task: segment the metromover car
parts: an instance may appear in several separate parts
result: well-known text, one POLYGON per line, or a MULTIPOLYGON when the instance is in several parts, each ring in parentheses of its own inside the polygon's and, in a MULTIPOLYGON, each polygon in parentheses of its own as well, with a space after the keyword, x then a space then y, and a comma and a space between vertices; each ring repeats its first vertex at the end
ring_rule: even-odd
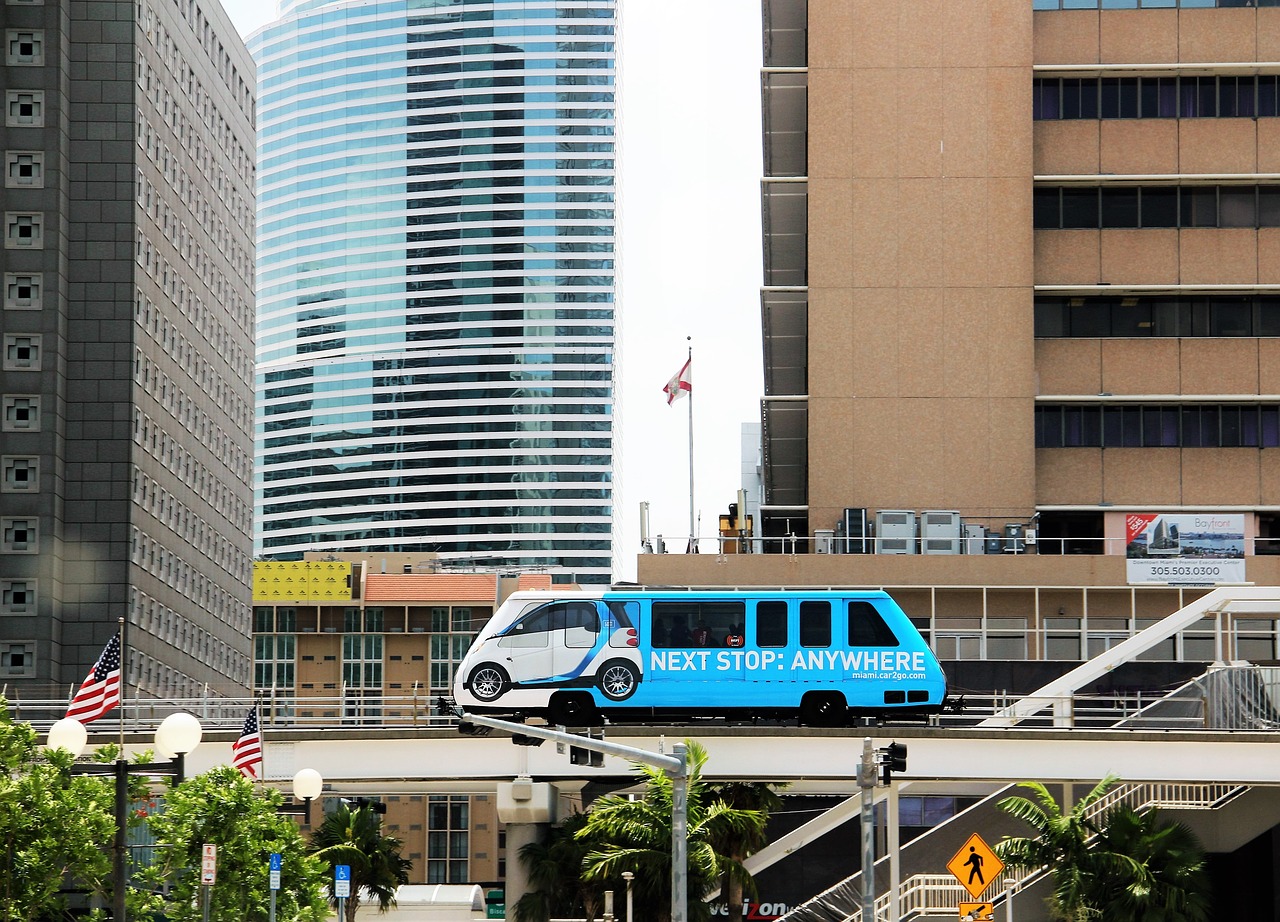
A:
POLYGON ((863 590, 792 590, 614 589, 601 591, 528 591, 512 593, 481 631, 457 668, 453 702, 465 712, 543 717, 553 723, 571 725, 669 718, 723 717, 732 719, 793 718, 814 726, 842 726, 855 716, 915 716, 941 711, 947 691, 943 671, 921 634, 887 593, 863 590))

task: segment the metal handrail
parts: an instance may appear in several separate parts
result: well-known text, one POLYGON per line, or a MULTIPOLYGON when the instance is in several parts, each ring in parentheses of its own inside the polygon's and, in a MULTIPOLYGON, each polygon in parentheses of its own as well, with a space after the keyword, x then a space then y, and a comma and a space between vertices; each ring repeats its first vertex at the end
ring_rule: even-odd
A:
MULTIPOLYGON (((1126 805, 1139 812, 1158 807, 1164 809, 1215 809, 1245 789, 1242 785, 1215 783, 1144 783, 1117 785, 1091 806, 1085 815, 1089 819, 1096 819, 1117 806, 1126 805)), ((951 875, 921 874, 914 875, 901 883, 898 897, 899 919, 904 920, 915 914, 957 909, 968 894, 964 887, 951 875)), ((1014 895, 1039 880, 1048 872, 1047 868, 1036 868, 1023 873, 1007 867, 990 884, 994 897, 987 902, 997 902, 1010 895, 1014 895)), ((887 917, 892 895, 887 893, 877 897, 875 908, 877 917, 887 917)), ((846 917, 845 922, 860 922, 862 914, 858 911, 846 917)))

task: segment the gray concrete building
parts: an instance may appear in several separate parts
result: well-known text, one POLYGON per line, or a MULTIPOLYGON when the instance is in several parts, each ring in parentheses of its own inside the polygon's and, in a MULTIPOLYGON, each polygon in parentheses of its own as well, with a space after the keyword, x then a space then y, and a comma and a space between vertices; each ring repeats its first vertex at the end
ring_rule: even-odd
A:
POLYGON ((9 697, 61 697, 82 680, 123 617, 128 621, 124 675, 130 697, 243 694, 250 682, 254 162, 254 65, 217 0, 6 0, 0 8, 3 37, 3 303, 0 318, 0 676, 9 697))

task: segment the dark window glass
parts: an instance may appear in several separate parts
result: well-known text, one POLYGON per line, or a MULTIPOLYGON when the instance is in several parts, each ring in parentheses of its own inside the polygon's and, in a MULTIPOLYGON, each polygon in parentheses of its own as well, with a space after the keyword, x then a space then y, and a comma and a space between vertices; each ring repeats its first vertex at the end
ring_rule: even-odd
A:
POLYGON ((1110 305, 1105 299, 1073 299, 1070 303, 1070 332, 1073 337, 1105 337, 1110 335, 1110 305))
POLYGON ((1218 444, 1224 447, 1237 447, 1241 445, 1242 430, 1240 421, 1242 408, 1237 406, 1224 406, 1219 409, 1219 435, 1218 444))
POLYGON ((1140 110, 1140 117, 1147 118, 1160 117, 1160 83, 1159 78, 1140 78, 1139 82, 1140 110))
POLYGON ((1123 298, 1114 308, 1112 312, 1111 335, 1119 337, 1148 336, 1152 335, 1151 303, 1149 299, 1123 298))
POLYGON ((1184 407, 1181 411, 1181 420, 1182 440, 1181 444, 1185 447, 1199 447, 1203 445, 1201 434, 1201 407, 1184 407))
POLYGON ((1257 114, 1261 117, 1275 117, 1278 113, 1277 101, 1279 97, 1277 91, 1277 75, 1261 75, 1256 78, 1257 88, 1257 114))
POLYGON ((1038 119, 1061 119, 1061 81, 1057 78, 1041 78, 1035 80, 1033 86, 1033 118, 1038 119))
POLYGON ((1239 445, 1249 447, 1257 447, 1259 443, 1259 415, 1257 407, 1242 407, 1240 411, 1240 432, 1239 445))
POLYGON ((1123 424, 1121 407, 1103 407, 1103 447, 1117 447, 1121 445, 1123 440, 1122 433, 1123 424))
POLYGON ((1105 228, 1135 228, 1139 226, 1138 215, 1139 191, 1137 187, 1109 187, 1100 189, 1101 197, 1101 225, 1105 228))
POLYGON ((1041 447, 1054 448, 1063 446, 1062 427, 1062 408, 1052 407, 1041 407, 1036 409, 1037 445, 1041 447))
POLYGON ((1218 116, 1223 117, 1234 117, 1238 115, 1237 108, 1237 82, 1239 78, 1232 76, 1219 77, 1218 86, 1218 116))
POLYGON ((1156 299, 1153 304, 1152 312, 1155 335, 1176 337, 1186 335, 1185 331, 1189 332, 1190 326, 1190 305, 1183 299, 1156 299))
POLYGON ((1033 194, 1033 223, 1035 228, 1060 228, 1060 188, 1035 188, 1033 194))
POLYGON ((1252 299, 1230 298, 1232 299, 1214 299, 1210 305, 1210 331, 1212 336, 1252 336, 1252 299))
POLYGON ((1173 77, 1158 78, 1159 94, 1159 116, 1165 118, 1176 118, 1178 113, 1178 93, 1177 78, 1173 77))
POLYGON ((1176 187, 1149 187, 1140 189, 1141 207, 1141 226, 1149 228, 1157 227, 1170 228, 1177 226, 1178 212, 1178 191, 1176 187))
POLYGON ((1258 307, 1256 330, 1256 336, 1280 336, 1280 303, 1271 298, 1260 299, 1258 307))
POLYGON ((1034 322, 1035 328, 1034 335, 1038 337, 1064 337, 1068 335, 1066 299, 1045 297, 1036 299, 1034 303, 1034 322))
POLYGON ((898 640, 891 629, 884 621, 881 615, 871 603, 863 601, 849 601, 848 606, 848 633, 850 647, 883 646, 898 646, 898 640))
POLYGON ((1260 411, 1261 427, 1261 447, 1280 447, 1280 407, 1261 407, 1260 411))
POLYGON ((1137 78, 1120 78, 1119 83, 1119 118, 1135 118, 1139 117, 1139 84, 1137 78))
POLYGON ((1062 193, 1062 228, 1097 228, 1099 224, 1098 188, 1063 188, 1062 193))
POLYGON ((1258 227, 1280 227, 1280 188, 1272 187, 1259 187, 1258 192, 1258 227))
POLYGON ((1101 407, 1064 407, 1063 412, 1063 437, 1064 447, 1099 447, 1101 443, 1101 407))
POLYGON ((1257 227, 1256 190, 1252 187, 1235 187, 1225 186, 1220 188, 1218 209, 1219 217, 1218 227, 1257 227))
POLYGON ((832 635, 830 603, 825 601, 803 601, 800 605, 800 646, 805 647, 830 647, 832 635))
POLYGON ((1217 227, 1217 187, 1186 187, 1180 189, 1181 227, 1217 227))
POLYGON ((1143 443, 1142 436, 1142 408, 1137 406, 1128 406, 1122 408, 1123 425, 1122 430, 1122 447, 1141 447, 1143 443))
POLYGON ((1120 78, 1103 78, 1100 82, 1100 114, 1102 119, 1112 119, 1120 117, 1120 78))
POLYGON ((761 647, 782 647, 787 645, 787 603, 779 601, 760 601, 756 608, 756 646, 761 647))

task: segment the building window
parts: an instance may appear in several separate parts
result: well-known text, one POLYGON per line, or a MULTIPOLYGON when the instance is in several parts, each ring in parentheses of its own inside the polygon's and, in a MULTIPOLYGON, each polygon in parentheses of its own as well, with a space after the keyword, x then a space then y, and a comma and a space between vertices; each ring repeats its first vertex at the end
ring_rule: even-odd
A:
POLYGON ((471 644, 474 635, 467 634, 433 634, 430 639, 431 654, 430 669, 430 694, 450 695, 458 665, 471 644))
POLYGON ((1230 447, 1271 448, 1280 447, 1280 406, 1272 405, 1044 405, 1035 407, 1036 448, 1091 447, 1142 447, 1215 448, 1230 447))
POLYGON ((36 611, 36 580, 0 580, 0 615, 34 615, 36 611))
POLYGON ((43 30, 6 30, 6 64, 10 66, 34 66, 43 65, 44 59, 43 51, 44 47, 43 30))
POLYGON ((1063 9, 1067 10, 1090 9, 1116 9, 1197 8, 1216 7, 1220 8, 1261 7, 1280 6, 1280 0, 1033 0, 1033 10, 1042 11, 1063 9))
POLYGON ((290 635, 257 634, 254 639, 254 661, 255 675, 254 684, 256 690, 268 690, 273 689, 292 690, 295 682, 296 636, 290 635))
POLYGON ((3 349, 0 355, 0 367, 7 371, 37 371, 41 369, 41 336, 37 334, 5 334, 3 338, 3 349))
POLYGON ((44 127, 44 91, 26 90, 8 90, 6 94, 6 127, 44 127))
POLYGON ((468 878, 469 834, 469 797, 465 795, 431 795, 428 804, 427 867, 427 884, 467 883, 468 878))
POLYGON ((35 641, 11 642, 0 644, 0 675, 7 677, 24 677, 34 675, 35 667, 35 641))
POLYGON ((5 212, 5 246, 9 249, 38 249, 43 247, 43 215, 39 213, 27 213, 5 212))
POLYGON ((1036 229, 1187 228, 1198 227, 1280 227, 1280 186, 1143 186, 1105 185, 1101 186, 1036 186, 1033 195, 1033 222, 1036 229))
POLYGON ((1213 295, 1192 296, 1153 296, 1123 295, 1088 297, 1037 296, 1034 303, 1035 335, 1042 338, 1165 337, 1280 337, 1280 295, 1213 295))
POLYGON ((0 520, 0 551, 16 554, 33 554, 37 552, 38 542, 38 529, 36 520, 28 518, 5 518, 0 520))
POLYGON ((23 187, 44 188, 44 153, 36 151, 6 151, 5 185, 12 188, 23 187))
POLYGON ((0 492, 11 493, 33 493, 39 491, 39 458, 35 456, 4 456, 0 461, 0 492))
POLYGON ((0 431, 24 431, 33 432, 40 431, 40 397, 35 395, 28 396, 4 395, 0 400, 0 411, 4 414, 0 418, 0 431))
POLYGON ((4 273, 4 308, 8 310, 40 310, 42 306, 42 274, 4 273))

